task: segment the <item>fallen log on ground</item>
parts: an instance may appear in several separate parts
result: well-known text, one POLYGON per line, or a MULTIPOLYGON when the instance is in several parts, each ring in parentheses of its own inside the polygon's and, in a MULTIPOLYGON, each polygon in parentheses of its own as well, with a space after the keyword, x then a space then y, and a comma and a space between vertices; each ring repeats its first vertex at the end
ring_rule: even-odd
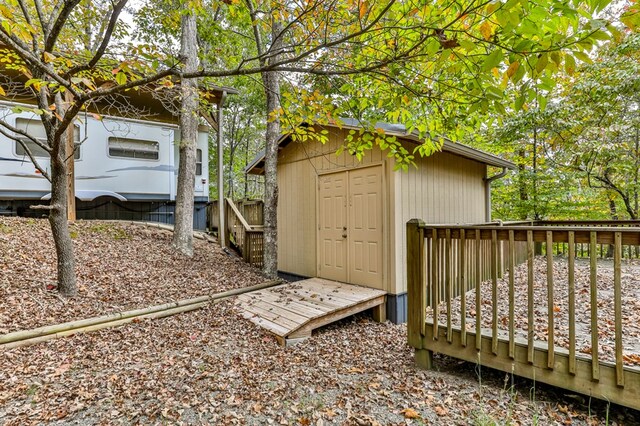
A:
POLYGON ((9 349, 21 346, 29 345, 60 337, 69 336, 78 333, 88 332, 121 325, 139 320, 165 317, 202 308, 210 303, 218 302, 237 295, 271 287, 280 284, 281 280, 272 280, 253 286, 229 290, 224 292, 179 301, 160 305, 75 321, 8 333, 0 336, 0 349, 9 349))

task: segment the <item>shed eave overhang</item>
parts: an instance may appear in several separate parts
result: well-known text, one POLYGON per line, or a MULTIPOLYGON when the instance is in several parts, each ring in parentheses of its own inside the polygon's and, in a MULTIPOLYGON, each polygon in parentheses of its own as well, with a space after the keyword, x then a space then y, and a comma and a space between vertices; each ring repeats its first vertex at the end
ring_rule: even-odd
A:
MULTIPOLYGON (((441 152, 446 152, 476 161, 490 166, 515 170, 516 164, 492 154, 476 149, 466 145, 445 139, 441 152)), ((403 125, 396 125, 385 123, 377 123, 375 127, 381 127, 387 135, 394 136, 418 144, 424 143, 417 132, 407 133, 403 125)), ((262 149, 245 169, 245 173, 260 175, 264 173, 264 165, 265 151, 262 149)), ((351 119, 342 125, 332 124, 322 124, 322 126, 334 127, 351 130, 359 130, 362 126, 352 123, 356 121, 351 119)), ((286 134, 281 136, 278 142, 281 150, 291 142, 290 134, 286 134)))

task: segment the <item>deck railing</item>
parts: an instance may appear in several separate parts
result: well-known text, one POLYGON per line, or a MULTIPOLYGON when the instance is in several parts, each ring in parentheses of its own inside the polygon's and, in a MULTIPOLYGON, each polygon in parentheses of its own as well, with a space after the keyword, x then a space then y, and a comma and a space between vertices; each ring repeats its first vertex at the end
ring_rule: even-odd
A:
POLYGON ((633 281, 640 270, 640 263, 635 259, 640 241, 640 229, 635 222, 625 222, 618 226, 608 223, 547 222, 543 224, 514 223, 469 225, 426 225, 417 219, 407 223, 408 329, 409 344, 416 349, 416 362, 430 368, 432 352, 438 352, 610 401, 640 410, 640 329, 633 319, 640 294, 639 281, 633 281))
MULTIPOLYGON (((263 216, 263 201, 259 200, 236 200, 234 203, 237 209, 244 218, 247 223, 252 226, 258 226, 263 225, 264 221, 263 216)), ((213 200, 208 203, 207 208, 207 228, 211 231, 215 230, 217 231, 219 227, 219 204, 218 200, 213 200)))
POLYGON ((234 245, 240 252, 244 260, 252 266, 262 267, 263 263, 263 227, 260 225, 251 225, 245 218, 236 205, 231 199, 227 198, 225 201, 228 237, 225 240, 234 245))

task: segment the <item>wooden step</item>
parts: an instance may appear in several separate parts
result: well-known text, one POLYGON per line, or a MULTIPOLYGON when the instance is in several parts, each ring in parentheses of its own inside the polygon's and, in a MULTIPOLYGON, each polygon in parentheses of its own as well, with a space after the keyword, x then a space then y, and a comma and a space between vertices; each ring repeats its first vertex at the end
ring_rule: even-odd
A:
POLYGON ((375 289, 316 278, 313 278, 240 295, 237 299, 237 304, 243 317, 264 328, 275 335, 282 344, 296 343, 311 336, 313 330, 366 310, 374 308, 374 313, 377 320, 384 321, 386 292, 375 289))

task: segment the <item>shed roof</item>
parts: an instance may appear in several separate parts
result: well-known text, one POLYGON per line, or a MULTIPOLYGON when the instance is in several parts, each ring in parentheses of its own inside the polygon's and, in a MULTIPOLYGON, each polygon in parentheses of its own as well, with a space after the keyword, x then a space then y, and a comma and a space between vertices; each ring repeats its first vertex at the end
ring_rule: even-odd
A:
MULTIPOLYGON (((442 147, 442 151, 470 159, 492 166, 510 169, 515 169, 516 165, 511 162, 492 154, 476 149, 464 144, 455 142, 445 139, 444 143, 442 147)), ((416 130, 408 134, 406 126, 392 123, 379 122, 373 127, 383 129, 385 134, 398 137, 416 144, 424 143, 416 130)), ((245 169, 249 174, 262 174, 264 171, 264 163, 265 151, 261 150, 245 169)), ((322 126, 339 127, 345 129, 359 129, 363 127, 358 119, 343 118, 341 127, 335 123, 322 126)), ((289 134, 284 134, 279 141, 279 145, 283 147, 289 144, 292 140, 289 134)))

